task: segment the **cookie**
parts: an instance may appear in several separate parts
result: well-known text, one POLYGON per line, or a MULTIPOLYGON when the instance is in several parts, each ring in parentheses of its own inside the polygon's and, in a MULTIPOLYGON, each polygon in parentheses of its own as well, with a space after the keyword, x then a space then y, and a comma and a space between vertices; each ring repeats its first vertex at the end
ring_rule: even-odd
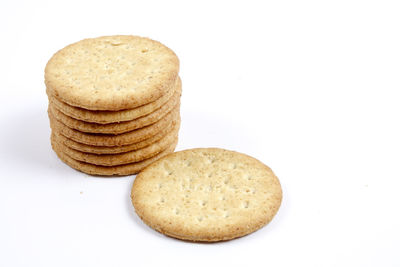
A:
POLYGON ((177 139, 176 142, 172 144, 165 150, 153 157, 142 161, 123 165, 117 166, 105 167, 107 166, 99 166, 83 162, 78 161, 70 157, 63 152, 64 147, 60 144, 52 141, 51 143, 53 149, 59 158, 65 163, 71 167, 82 172, 93 175, 110 176, 132 175, 137 173, 153 162, 173 152, 177 144, 177 139))
POLYGON ((107 110, 111 111, 135 108, 155 101, 173 89, 179 72, 179 61, 174 52, 159 42, 146 38, 135 36, 105 36, 96 38, 85 39, 65 47, 54 54, 47 64, 45 70, 45 84, 51 95, 70 105, 92 110, 107 110))
POLYGON ((57 132, 53 130, 54 133, 58 135, 59 141, 66 146, 78 151, 95 154, 117 154, 131 151, 140 149, 150 145, 155 142, 159 140, 167 135, 177 135, 180 127, 180 120, 178 117, 178 120, 174 121, 167 127, 163 129, 153 136, 140 142, 128 145, 111 147, 101 146, 93 146, 80 143, 70 139, 57 132))
POLYGON ((241 153, 215 148, 201 148, 177 152, 169 155, 155 162, 138 174, 132 187, 131 195, 132 203, 139 217, 149 226, 166 235, 184 240, 214 242, 215 241, 228 240, 249 234, 259 229, 270 222, 279 209, 282 197, 282 190, 278 179, 274 174, 271 169, 256 159, 241 153))
POLYGON ((179 105, 172 110, 172 111, 155 123, 145 127, 125 133, 117 135, 103 134, 96 134, 84 133, 74 129, 69 128, 64 124, 56 119, 52 113, 50 109, 48 113, 50 120, 50 125, 52 129, 73 140, 80 143, 96 146, 118 146, 127 145, 139 142, 149 138, 157 134, 158 132, 167 127, 171 124, 173 120, 177 120, 179 117, 179 105))
POLYGON ((66 115, 57 109, 57 108, 53 103, 52 99, 50 99, 49 109, 53 115, 58 121, 62 121, 65 125, 71 128, 78 130, 82 132, 90 133, 113 134, 119 134, 131 131, 140 128, 147 126, 154 123, 159 120, 172 110, 179 103, 180 99, 180 92, 176 92, 172 98, 165 104, 155 111, 149 114, 131 121, 127 121, 118 123, 101 124, 93 123, 77 120, 66 115))
POLYGON ((140 161, 154 156, 161 152, 171 145, 178 138, 178 134, 172 135, 168 135, 165 137, 150 145, 140 149, 128 152, 117 154, 105 154, 101 155, 82 152, 65 146, 63 142, 59 139, 57 134, 52 134, 53 141, 59 143, 66 148, 62 151, 67 155, 76 160, 97 165, 106 166, 114 166, 126 164, 140 161))
POLYGON ((96 123, 101 124, 105 124, 119 122, 130 121, 142 117, 151 113, 158 109, 168 102, 170 99, 177 91, 181 93, 182 89, 182 85, 179 76, 174 90, 171 90, 157 100, 133 109, 129 109, 118 111, 97 111, 89 110, 77 107, 71 106, 59 100, 48 92, 49 98, 52 102, 57 108, 59 110, 70 117, 83 121, 96 123))

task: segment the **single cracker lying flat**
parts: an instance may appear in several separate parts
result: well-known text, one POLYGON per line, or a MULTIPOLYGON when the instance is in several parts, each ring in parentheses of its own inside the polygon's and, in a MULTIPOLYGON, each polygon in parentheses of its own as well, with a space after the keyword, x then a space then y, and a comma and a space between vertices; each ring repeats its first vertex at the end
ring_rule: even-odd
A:
POLYGON ((70 157, 63 152, 64 147, 60 144, 52 140, 51 144, 53 149, 56 153, 59 158, 65 163, 71 167, 82 172, 93 175, 110 176, 132 175, 137 173, 153 162, 173 152, 177 144, 177 141, 165 150, 153 157, 142 161, 123 165, 107 167, 105 166, 100 166, 78 161, 70 157))
POLYGON ((171 136, 175 136, 178 134, 180 126, 180 119, 176 121, 172 121, 171 125, 166 128, 162 129, 154 136, 137 143, 127 145, 111 147, 101 146, 93 146, 80 143, 68 138, 64 136, 60 133, 53 129, 53 133, 57 134, 59 141, 66 146, 79 151, 88 153, 97 154, 117 154, 131 151, 140 149, 148 146, 168 135, 171 136))
POLYGON ((231 239, 243 236, 253 232, 270 222, 279 209, 282 197, 281 187, 278 179, 274 174, 271 169, 256 159, 241 153, 215 148, 200 148, 177 152, 169 155, 153 163, 139 173, 134 182, 131 194, 132 203, 139 217, 149 226, 166 235, 185 240, 211 242, 231 239))
POLYGON ((92 123, 79 120, 73 118, 66 115, 59 110, 58 109, 51 98, 49 108, 54 116, 58 121, 62 121, 65 125, 71 128, 78 130, 82 132, 91 133, 114 134, 119 134, 131 131, 140 128, 147 126, 154 123, 159 120, 172 110, 180 101, 180 93, 178 90, 174 95, 168 102, 161 107, 155 111, 142 117, 135 119, 131 121, 127 121, 118 123, 102 124, 92 123))
POLYGON ((135 36, 105 36, 96 38, 85 39, 70 45, 58 51, 48 62, 45 69, 45 84, 51 95, 70 105, 92 110, 116 110, 131 109, 155 101, 165 94, 174 87, 179 71, 179 60, 173 51, 156 41, 146 38, 135 36))
POLYGON ((50 120, 50 124, 51 128, 74 141, 90 145, 99 146, 118 146, 127 145, 139 142, 149 138, 157 134, 158 132, 167 127, 171 124, 173 120, 177 120, 179 117, 179 105, 169 113, 161 119, 155 123, 151 125, 129 132, 117 135, 96 134, 84 133, 74 129, 68 127, 58 120, 52 115, 51 111, 50 109, 48 113, 50 120))
POLYGON ((65 146, 63 152, 72 158, 80 161, 97 165, 104 166, 114 166, 126 164, 141 161, 154 156, 165 150, 168 147, 177 140, 178 136, 177 134, 175 135, 167 136, 148 146, 141 149, 123 153, 117 154, 106 154, 100 155, 82 152, 71 148, 65 145, 61 140, 58 135, 53 133, 52 137, 53 141, 57 142, 65 146))
POLYGON ((145 105, 136 108, 117 111, 97 111, 89 110, 77 107, 71 106, 59 100, 55 97, 47 90, 49 97, 54 105, 57 106, 57 109, 72 118, 83 121, 101 124, 106 124, 118 122, 131 121, 149 114, 153 112, 161 107, 168 102, 173 95, 177 92, 182 92, 182 86, 180 78, 178 77, 174 90, 169 91, 158 99, 145 105))

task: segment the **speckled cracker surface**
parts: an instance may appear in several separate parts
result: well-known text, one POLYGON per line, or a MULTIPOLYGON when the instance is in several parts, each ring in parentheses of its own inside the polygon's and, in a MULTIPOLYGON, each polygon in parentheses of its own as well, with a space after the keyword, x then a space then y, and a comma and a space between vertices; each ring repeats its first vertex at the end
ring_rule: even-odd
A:
POLYGON ((131 193, 132 203, 139 217, 152 228, 166 235, 185 240, 210 242, 233 239, 253 232, 270 222, 279 209, 282 197, 282 190, 278 179, 274 174, 271 169, 256 159, 241 153, 215 148, 203 148, 182 151, 171 154, 155 162, 139 173, 134 182, 131 193))
POLYGON ((146 38, 135 36, 106 36, 102 37, 86 39, 70 45, 57 52, 48 62, 45 69, 45 84, 51 95, 70 105, 92 110, 114 110, 131 109, 154 101, 173 89, 179 70, 179 61, 174 52, 159 42, 146 38))
POLYGON ((47 90, 49 98, 52 102, 57 108, 59 110, 68 116, 82 121, 95 123, 102 124, 106 124, 118 122, 122 122, 134 120, 149 114, 160 108, 170 100, 173 95, 178 91, 181 95, 182 89, 182 84, 180 79, 178 76, 174 90, 170 90, 165 94, 156 100, 147 104, 132 109, 128 109, 117 111, 93 110, 89 110, 69 105, 59 100, 55 97, 47 90))

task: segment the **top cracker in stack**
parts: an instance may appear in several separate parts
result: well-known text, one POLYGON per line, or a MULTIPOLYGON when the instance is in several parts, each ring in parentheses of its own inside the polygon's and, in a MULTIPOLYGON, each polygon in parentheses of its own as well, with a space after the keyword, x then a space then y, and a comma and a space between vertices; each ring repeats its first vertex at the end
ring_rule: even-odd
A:
POLYGON ((174 52, 160 43, 151 39, 134 36, 108 36, 90 39, 86 39, 70 45, 57 52, 49 61, 45 70, 45 79, 46 89, 49 99, 49 107, 48 111, 52 130, 52 146, 59 157, 70 166, 87 173, 102 175, 123 175, 136 173, 158 158, 174 151, 177 142, 180 119, 179 113, 181 89, 181 82, 178 75, 179 61, 174 52))

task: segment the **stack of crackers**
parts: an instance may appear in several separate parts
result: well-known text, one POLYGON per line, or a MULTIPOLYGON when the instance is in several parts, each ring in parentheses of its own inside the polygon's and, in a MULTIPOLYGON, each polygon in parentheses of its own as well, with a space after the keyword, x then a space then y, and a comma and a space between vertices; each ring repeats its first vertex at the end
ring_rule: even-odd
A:
POLYGON ((52 147, 60 159, 70 166, 83 172, 98 175, 125 175, 137 173, 154 161, 174 151, 177 144, 180 124, 180 99, 182 87, 179 75, 179 60, 173 51, 160 43, 150 39, 134 36, 107 36, 98 38, 86 39, 63 48, 50 59, 45 70, 45 82, 49 103, 48 112, 52 131, 51 138, 52 147))

